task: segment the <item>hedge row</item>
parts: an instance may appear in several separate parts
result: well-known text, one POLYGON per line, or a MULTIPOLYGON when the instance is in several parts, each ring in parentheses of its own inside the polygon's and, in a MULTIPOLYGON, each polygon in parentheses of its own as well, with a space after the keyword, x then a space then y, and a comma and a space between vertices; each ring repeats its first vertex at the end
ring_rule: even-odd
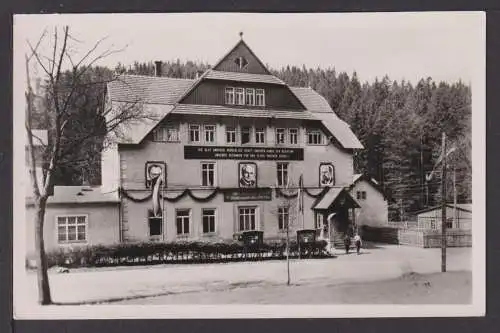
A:
MULTIPOLYGON (((188 263, 221 262, 250 260, 283 259, 286 255, 286 243, 264 243, 257 247, 245 247, 241 242, 218 242, 214 243, 200 242, 173 242, 169 243, 149 242, 142 243, 126 243, 107 246, 87 246, 62 248, 47 253, 49 267, 55 266, 76 267, 95 267, 125 265, 142 265, 172 263, 188 263)), ((296 241, 291 241, 290 246, 290 257, 328 257, 326 250, 327 241, 318 241, 300 249, 296 241)))

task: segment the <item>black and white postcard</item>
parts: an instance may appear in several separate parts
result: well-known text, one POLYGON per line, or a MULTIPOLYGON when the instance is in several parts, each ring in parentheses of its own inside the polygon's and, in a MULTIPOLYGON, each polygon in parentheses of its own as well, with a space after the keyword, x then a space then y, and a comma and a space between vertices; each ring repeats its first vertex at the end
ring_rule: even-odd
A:
POLYGON ((225 13, 14 15, 14 314, 17 319, 123 318, 232 318, 481 316, 485 314, 485 14, 478 12, 424 12, 420 13, 225 13))

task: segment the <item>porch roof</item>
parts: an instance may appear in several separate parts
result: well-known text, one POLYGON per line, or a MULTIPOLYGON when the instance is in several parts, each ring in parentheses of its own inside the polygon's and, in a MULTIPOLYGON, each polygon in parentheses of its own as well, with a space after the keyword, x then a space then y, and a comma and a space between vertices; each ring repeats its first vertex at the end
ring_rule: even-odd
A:
POLYGON ((313 205, 312 209, 319 210, 328 210, 339 198, 343 196, 346 200, 346 204, 347 204, 349 208, 359 208, 360 206, 356 201, 344 187, 330 187, 326 193, 313 205))

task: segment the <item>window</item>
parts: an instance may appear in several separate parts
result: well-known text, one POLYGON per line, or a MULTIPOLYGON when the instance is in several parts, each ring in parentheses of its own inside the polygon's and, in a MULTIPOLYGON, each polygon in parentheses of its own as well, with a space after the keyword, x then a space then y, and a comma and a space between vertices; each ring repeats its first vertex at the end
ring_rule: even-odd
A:
POLYGON ((234 127, 226 127, 226 142, 229 143, 236 143, 236 128, 234 127))
POLYGON ((319 229, 323 227, 324 221, 323 223, 324 215, 322 213, 318 212, 316 212, 315 217, 314 223, 315 229, 319 229))
POLYGON ((226 87, 225 90, 225 103, 231 105, 233 105, 235 100, 234 92, 234 88, 232 87, 226 87))
POLYGON ((240 56, 240 57, 235 58, 235 62, 237 66, 241 69, 245 67, 248 63, 248 60, 247 62, 246 58, 240 56))
POLYGON ((216 126, 214 125, 206 125, 204 126, 205 142, 208 143, 214 143, 215 141, 215 136, 216 126))
POLYGON ((446 228, 448 229, 453 228, 453 218, 447 218, 446 221, 446 228))
POLYGON ((256 105, 259 106, 265 106, 265 94, 264 89, 256 89, 255 91, 255 95, 256 105))
POLYGON ((255 89, 251 88, 247 88, 246 91, 246 104, 251 106, 255 105, 255 89))
POLYGON ((161 236, 162 232, 162 222, 163 220, 161 215, 159 216, 155 216, 152 210, 149 210, 148 213, 149 233, 150 237, 161 236))
POLYGON ((250 143, 251 132, 251 128, 249 127, 242 127, 241 130, 241 143, 244 144, 250 143))
POLYGON ((189 128, 189 141, 192 142, 200 142, 200 126, 198 125, 190 125, 189 128))
POLYGON ((296 128, 291 128, 293 129, 289 129, 289 142, 294 145, 298 144, 298 129, 296 128))
POLYGON ((276 131, 276 144, 284 144, 285 142, 285 129, 281 128, 277 128, 276 131))
POLYGON ((244 231, 255 230, 256 220, 256 208, 254 207, 240 207, 239 210, 239 229, 240 231, 244 231))
POLYGON ((180 210, 176 210, 176 223, 177 235, 185 235, 189 234, 190 222, 190 209, 178 209, 180 210))
POLYGON ((289 208, 287 207, 279 207, 278 210, 278 229, 280 230, 284 230, 287 228, 289 221, 289 208))
POLYGON ((216 210, 214 209, 202 209, 202 223, 203 233, 214 233, 215 231, 216 210))
POLYGON ((277 163, 277 178, 278 186, 287 186, 288 182, 288 163, 277 163))
POLYGON ((366 200, 366 191, 357 191, 357 199, 362 200, 366 200))
POLYGON ((255 131, 255 143, 260 144, 264 144, 265 142, 265 129, 263 128, 256 128, 255 131))
POLYGON ((202 168, 202 186, 208 186, 212 187, 215 186, 215 163, 203 163, 201 164, 202 168))
POLYGON ((236 104, 239 105, 244 105, 245 103, 245 95, 244 88, 236 88, 236 95, 235 93, 236 100, 236 104))
POLYGON ((318 145, 322 144, 322 133, 318 130, 309 130, 307 134, 307 141, 309 145, 318 145))
POLYGON ((156 129, 153 133, 153 141, 166 142, 175 142, 179 141, 179 131, 178 127, 170 126, 166 127, 160 127, 156 129))
POLYGON ((85 242, 87 239, 87 216, 82 215, 82 216, 57 216, 58 240, 59 244, 60 243, 85 242))

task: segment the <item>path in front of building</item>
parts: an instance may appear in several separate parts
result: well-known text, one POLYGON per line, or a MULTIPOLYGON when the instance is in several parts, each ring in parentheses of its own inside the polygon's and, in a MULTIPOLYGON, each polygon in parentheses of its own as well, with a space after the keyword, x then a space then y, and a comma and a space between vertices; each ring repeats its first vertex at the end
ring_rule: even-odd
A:
MULTIPOLYGON (((66 274, 50 273, 50 284, 54 302, 66 304, 137 299, 137 303, 142 298, 146 304, 148 296, 203 292, 221 291, 237 288, 249 288, 257 286, 280 286, 287 282, 286 261, 263 261, 216 264, 165 265, 72 270, 66 274)), ((424 249, 406 246, 388 245, 377 245, 363 251, 361 255, 352 254, 346 255, 339 251, 337 258, 321 259, 291 260, 291 283, 303 285, 335 285, 392 279, 411 272, 424 274, 440 272, 441 249, 424 249)), ((448 253, 448 271, 471 271, 471 248, 449 248, 448 253)), ((37 289, 35 272, 27 272, 25 294, 19 296, 32 304, 36 304, 37 289)))

